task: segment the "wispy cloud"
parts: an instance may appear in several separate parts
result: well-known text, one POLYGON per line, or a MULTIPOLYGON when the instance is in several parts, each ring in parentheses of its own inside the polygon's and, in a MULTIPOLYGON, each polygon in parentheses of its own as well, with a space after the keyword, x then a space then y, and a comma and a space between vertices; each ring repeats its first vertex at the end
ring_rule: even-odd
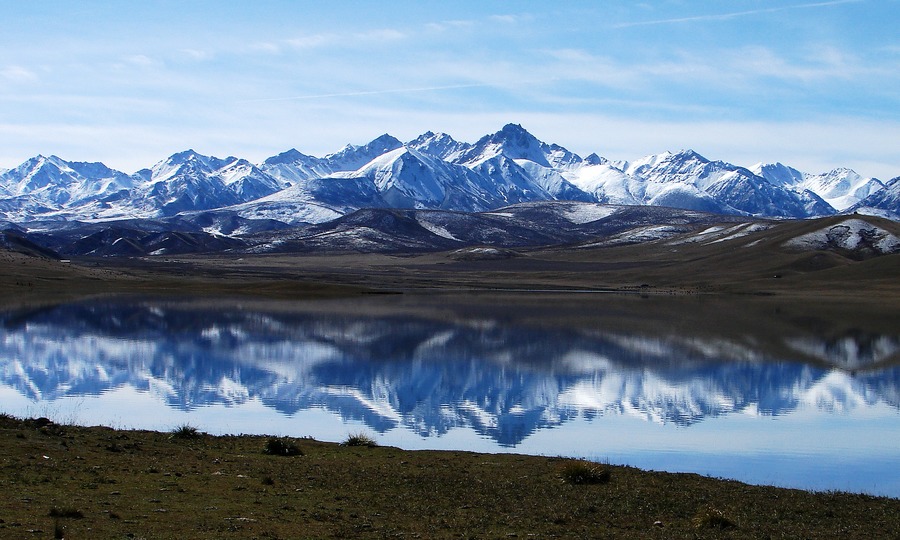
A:
POLYGON ((399 30, 391 28, 380 28, 365 31, 344 34, 334 33, 323 33, 307 34, 285 39, 284 43, 296 49, 310 49, 336 45, 352 45, 362 43, 397 41, 405 39, 407 34, 399 30))
POLYGON ((472 20, 448 20, 444 21, 427 23, 425 26, 427 30, 440 32, 456 30, 469 29, 475 26, 476 22, 472 20))
POLYGON ((182 49, 181 51, 183 55, 193 60, 198 61, 203 61, 212 59, 215 55, 211 52, 206 50, 196 49, 189 49, 182 49))
POLYGON ((614 25, 614 28, 626 28, 631 27, 685 23, 703 21, 720 21, 761 14, 780 12, 790 10, 814 8, 853 3, 859 3, 865 0, 830 0, 832 1, 819 2, 750 10, 724 13, 662 19, 621 23, 614 25))
POLYGON ((529 14, 504 14, 500 15, 493 15, 489 17, 490 21, 506 24, 516 24, 522 22, 529 21, 534 17, 529 14))
POLYGON ((492 86, 483 82, 473 84, 464 84, 422 87, 399 88, 375 90, 346 92, 341 92, 284 97, 268 98, 245 100, 240 101, 240 103, 268 102, 302 100, 311 100, 342 97, 352 97, 391 94, 413 93, 473 88, 486 87, 492 86))
POLYGON ((140 54, 128 56, 124 59, 126 63, 141 68, 148 68, 157 67, 163 64, 161 62, 146 55, 140 54))
POLYGON ((19 65, 10 65, 0 70, 0 76, 9 81, 17 83, 28 82, 37 80, 37 76, 34 72, 19 65))

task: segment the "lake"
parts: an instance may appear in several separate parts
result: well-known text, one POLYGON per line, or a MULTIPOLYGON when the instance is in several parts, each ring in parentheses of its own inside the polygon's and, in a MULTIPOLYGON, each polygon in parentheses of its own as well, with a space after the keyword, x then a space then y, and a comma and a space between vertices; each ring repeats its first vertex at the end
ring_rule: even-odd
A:
POLYGON ((900 323, 895 312, 875 312, 868 306, 771 298, 671 297, 578 293, 442 293, 438 291, 311 301, 269 301, 249 299, 114 297, 0 309, 0 412, 21 416, 47 416, 59 422, 167 431, 186 423, 213 434, 236 433, 284 435, 339 442, 357 431, 371 434, 382 444, 411 449, 446 449, 572 456, 656 470, 698 473, 748 482, 818 490, 842 490, 900 497, 900 323))

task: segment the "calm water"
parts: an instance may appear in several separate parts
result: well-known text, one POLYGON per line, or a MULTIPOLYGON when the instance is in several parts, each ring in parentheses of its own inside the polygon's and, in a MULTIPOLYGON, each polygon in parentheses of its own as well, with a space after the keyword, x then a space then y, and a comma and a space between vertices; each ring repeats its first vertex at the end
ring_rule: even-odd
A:
POLYGON ((900 496, 900 329, 890 317, 874 317, 875 323, 829 319, 814 309, 764 301, 738 306, 715 299, 648 299, 591 294, 445 295, 388 296, 320 302, 180 301, 120 297, 0 312, 0 411, 20 416, 48 416, 62 422, 166 430, 187 423, 211 433, 251 433, 307 436, 336 442, 359 430, 374 434, 381 444, 413 449, 428 448, 577 456, 652 469, 695 472, 752 482, 822 490, 834 489, 900 496))

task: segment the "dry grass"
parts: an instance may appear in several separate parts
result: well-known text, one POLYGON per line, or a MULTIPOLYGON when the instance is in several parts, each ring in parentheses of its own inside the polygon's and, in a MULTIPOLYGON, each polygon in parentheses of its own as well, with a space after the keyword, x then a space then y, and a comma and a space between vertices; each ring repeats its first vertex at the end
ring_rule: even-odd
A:
POLYGON ((578 460, 572 460, 565 463, 560 469, 560 477, 565 481, 571 484, 599 484, 609 482, 611 478, 611 473, 609 467, 588 461, 578 460))
POLYGON ((379 445, 373 436, 363 432, 350 434, 341 444, 344 446, 353 447, 375 447, 379 445))
POLYGON ((62 426, 0 417, 0 488, 8 495, 0 500, 0 537, 5 538, 288 538, 389 537, 454 538, 555 537, 566 538, 883 538, 900 529, 900 500, 839 493, 814 493, 749 485, 686 474, 651 473, 627 467, 600 466, 610 472, 607 482, 575 484, 560 481, 560 471, 573 460, 526 456, 427 451, 410 452, 388 447, 363 448, 303 439, 290 439, 304 454, 291 457, 263 453, 268 437, 199 435, 187 444, 162 433, 62 426))

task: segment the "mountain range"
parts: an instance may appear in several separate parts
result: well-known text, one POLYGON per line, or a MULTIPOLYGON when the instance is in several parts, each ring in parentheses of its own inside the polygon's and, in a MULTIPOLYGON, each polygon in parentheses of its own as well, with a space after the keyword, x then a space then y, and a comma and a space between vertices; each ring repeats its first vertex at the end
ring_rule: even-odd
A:
POLYGON ((624 205, 650 205, 749 217, 776 218, 804 218, 856 212, 900 219, 900 177, 885 182, 842 168, 822 174, 804 173, 783 164, 759 164, 746 168, 721 161, 712 161, 691 150, 653 155, 634 161, 611 161, 594 153, 584 158, 557 145, 544 143, 520 126, 510 123, 494 134, 486 135, 473 144, 457 141, 445 134, 428 132, 406 143, 386 134, 362 146, 349 145, 324 157, 314 157, 292 149, 257 164, 235 157, 220 159, 185 150, 133 175, 114 170, 101 163, 69 162, 55 156, 37 156, 10 170, 0 170, 0 221, 19 224, 40 221, 97 222, 130 219, 155 219, 190 216, 199 212, 218 212, 248 220, 272 220, 291 225, 322 224, 364 208, 433 210, 484 212, 515 204, 545 201, 566 201, 624 205))

